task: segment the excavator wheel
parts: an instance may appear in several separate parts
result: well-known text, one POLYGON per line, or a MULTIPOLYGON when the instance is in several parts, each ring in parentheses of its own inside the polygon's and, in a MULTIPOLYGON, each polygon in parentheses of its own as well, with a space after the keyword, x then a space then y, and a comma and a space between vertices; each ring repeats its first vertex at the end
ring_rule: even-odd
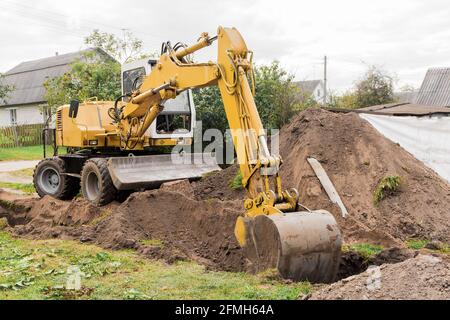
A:
POLYGON ((107 159, 101 158, 93 158, 86 161, 81 172, 81 190, 84 198, 88 200, 95 205, 100 206, 106 205, 116 199, 118 192, 113 184, 107 165, 107 159))
POLYGON ((58 157, 52 157, 40 161, 35 168, 33 176, 33 181, 36 192, 40 197, 44 197, 46 194, 58 199, 65 200, 72 199, 79 191, 79 182, 77 178, 64 174, 66 173, 66 169, 64 160, 58 157))
POLYGON ((239 217, 236 226, 236 232, 242 232, 240 237, 237 233, 237 238, 245 239, 244 243, 241 243, 245 255, 253 265, 253 269, 257 272, 272 268, 276 268, 281 276, 286 279, 291 279, 295 281, 309 281, 313 283, 329 283, 334 281, 339 267, 342 240, 340 231, 333 216, 327 211, 320 210, 311 212, 295 212, 270 215, 262 215, 251 218, 239 217))

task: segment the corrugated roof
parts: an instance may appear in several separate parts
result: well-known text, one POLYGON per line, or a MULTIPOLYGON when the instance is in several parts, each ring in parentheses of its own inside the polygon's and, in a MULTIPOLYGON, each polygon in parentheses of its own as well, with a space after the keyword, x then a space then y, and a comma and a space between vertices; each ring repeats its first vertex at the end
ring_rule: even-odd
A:
POLYGON ((46 91, 43 85, 46 80, 63 75, 70 70, 70 63, 81 57, 84 52, 96 50, 102 54, 106 54, 102 50, 96 49, 88 49, 80 51, 31 61, 21 63, 4 74, 5 76, 2 82, 4 84, 13 86, 14 90, 8 95, 6 106, 36 103, 41 103, 45 102, 45 95, 46 91))
POLYGON ((418 104, 424 105, 446 107, 450 107, 450 68, 430 68, 427 72, 421 87, 417 96, 414 102, 418 104))
POLYGON ((321 80, 310 80, 306 81, 300 81, 294 82, 300 90, 301 92, 306 93, 312 93, 317 86, 323 81, 321 80))

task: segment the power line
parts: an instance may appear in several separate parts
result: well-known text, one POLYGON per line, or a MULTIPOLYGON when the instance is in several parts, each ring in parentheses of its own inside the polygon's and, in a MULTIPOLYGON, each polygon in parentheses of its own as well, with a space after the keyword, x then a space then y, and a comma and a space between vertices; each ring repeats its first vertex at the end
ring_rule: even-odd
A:
MULTIPOLYGON (((83 18, 76 19, 83 23, 77 29, 86 30, 86 34, 82 35, 76 31, 67 27, 67 21, 73 17, 53 11, 46 10, 7 0, 3 0, 0 7, 11 12, 11 11, 21 17, 27 16, 30 18, 39 22, 41 26, 52 28, 52 30, 62 33, 70 34, 79 37, 85 37, 87 33, 92 31, 92 29, 99 29, 99 26, 110 29, 120 30, 124 29, 122 27, 114 26, 83 18), (42 24, 42 21, 46 21, 48 25, 42 24), (92 25, 88 28, 87 24, 92 25)), ((160 40, 160 37, 142 31, 133 32, 134 33, 140 34, 160 40)), ((152 44, 159 46, 159 40, 157 43, 152 39, 152 44)))

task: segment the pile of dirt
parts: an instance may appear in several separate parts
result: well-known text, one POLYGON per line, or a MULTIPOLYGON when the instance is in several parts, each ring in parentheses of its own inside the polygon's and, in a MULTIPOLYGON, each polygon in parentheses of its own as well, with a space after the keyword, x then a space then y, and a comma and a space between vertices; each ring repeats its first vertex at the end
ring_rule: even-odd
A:
MULTIPOLYGON (((354 113, 334 113, 319 109, 309 109, 297 115, 290 123, 280 130, 280 153, 284 161, 280 171, 284 188, 294 187, 298 189, 301 203, 311 209, 324 209, 330 211, 336 217, 346 242, 366 242, 388 246, 399 246, 407 238, 422 238, 450 241, 450 185, 404 149, 383 136, 366 121, 354 113), (342 218, 339 207, 330 201, 314 172, 307 161, 309 157, 316 158, 323 166, 341 197, 349 213, 347 218, 342 218), (399 190, 382 200, 378 205, 374 205, 374 193, 380 181, 386 176, 399 176, 402 182, 399 190)), ((238 170, 237 165, 201 180, 193 185, 195 194, 200 199, 217 198, 222 200, 245 199, 245 192, 231 190, 228 184, 238 170)))
POLYGON ((313 300, 360 299, 386 299, 390 300, 395 299, 450 299, 450 263, 449 258, 426 255, 419 255, 414 258, 395 264, 384 264, 379 267, 372 266, 363 273, 349 277, 333 284, 329 285, 314 293, 309 298, 313 300))
POLYGON ((280 135, 280 152, 284 160, 280 173, 285 187, 294 187, 299 190, 301 203, 312 209, 324 209, 332 212, 337 219, 346 242, 365 241, 390 246, 395 245, 408 238, 423 238, 450 241, 450 185, 442 179, 434 172, 398 145, 383 136, 367 122, 354 113, 340 114, 318 109, 311 109, 301 113, 292 120, 290 124, 282 128, 280 135), (349 212, 348 218, 342 218, 338 207, 329 200, 314 172, 307 161, 308 157, 316 158, 322 165, 336 188, 349 212), (402 182, 400 190, 381 201, 378 206, 374 205, 373 194, 381 179, 390 175, 399 175, 402 182))
MULTIPOLYGON (((41 199, 0 200, 0 218, 5 217, 13 233, 22 237, 36 239, 58 238, 63 239, 71 239, 94 243, 106 248, 115 249, 133 248, 147 257, 173 262, 179 260, 194 260, 214 270, 235 271, 250 270, 234 235, 234 224, 242 209, 242 201, 195 200, 193 190, 188 182, 181 181, 163 185, 161 189, 131 194, 126 201, 121 204, 116 202, 100 208, 92 205, 85 200, 61 201, 47 196, 41 199)), ((6 198, 3 192, 0 199, 6 198)))
POLYGON ((240 213, 242 205, 240 201, 220 201, 216 199, 201 201, 190 198, 179 192, 160 190, 153 190, 140 193, 134 193, 110 216, 83 235, 83 241, 92 241, 104 247, 113 249, 124 248, 134 248, 151 258, 162 258, 168 261, 188 259, 196 261, 213 269, 218 269, 228 271, 241 271, 245 269, 245 260, 241 250, 234 236, 234 223, 240 213))
POLYGON ((245 199, 246 193, 244 189, 232 189, 230 186, 231 181, 234 179, 239 170, 238 165, 233 165, 223 170, 218 172, 214 172, 210 174, 198 181, 193 182, 192 185, 196 199, 201 200, 205 200, 215 198, 222 200, 236 200, 245 199))

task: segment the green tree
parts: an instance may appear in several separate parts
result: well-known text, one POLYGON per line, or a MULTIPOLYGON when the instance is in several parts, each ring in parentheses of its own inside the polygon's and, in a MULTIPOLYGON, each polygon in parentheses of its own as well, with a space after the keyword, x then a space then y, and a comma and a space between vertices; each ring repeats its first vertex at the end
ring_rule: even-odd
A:
POLYGON ((118 61, 124 63, 143 58, 149 57, 151 55, 143 53, 143 42, 132 34, 130 31, 124 30, 122 38, 110 33, 102 32, 97 29, 95 29, 90 35, 86 37, 84 41, 86 45, 100 48, 110 55, 118 61))
POLYGON ((332 92, 331 92, 328 97, 328 107, 333 108, 351 109, 355 109, 358 108, 357 99, 357 98, 356 94, 352 91, 348 91, 341 95, 339 95, 332 92))
POLYGON ((11 91, 14 89, 13 86, 5 84, 3 84, 4 76, 4 75, 0 73, 0 102, 4 104, 8 103, 7 102, 7 99, 11 91))
MULTIPOLYGON (((255 73, 256 89, 255 102, 263 124, 266 129, 279 128, 288 122, 293 115, 301 110, 316 104, 312 99, 300 92, 298 88, 293 81, 293 75, 288 73, 281 67, 277 61, 270 63, 272 64, 255 67, 255 73)), ((194 100, 197 110, 197 118, 203 121, 203 129, 214 128, 224 131, 228 128, 228 123, 226 118, 220 93, 217 87, 209 87, 194 91, 194 100)))
POLYGON ((90 51, 72 63, 70 71, 61 76, 47 80, 44 85, 47 91, 46 98, 49 106, 53 109, 59 106, 67 103, 72 99, 78 99, 82 101, 95 97, 99 100, 114 100, 121 95, 120 74, 120 64, 111 58, 101 59, 96 55, 96 51, 90 51))
POLYGON ((356 105, 360 108, 394 102, 394 93, 393 91, 394 81, 393 77, 384 71, 374 66, 371 66, 362 79, 358 81, 355 85, 356 105))

